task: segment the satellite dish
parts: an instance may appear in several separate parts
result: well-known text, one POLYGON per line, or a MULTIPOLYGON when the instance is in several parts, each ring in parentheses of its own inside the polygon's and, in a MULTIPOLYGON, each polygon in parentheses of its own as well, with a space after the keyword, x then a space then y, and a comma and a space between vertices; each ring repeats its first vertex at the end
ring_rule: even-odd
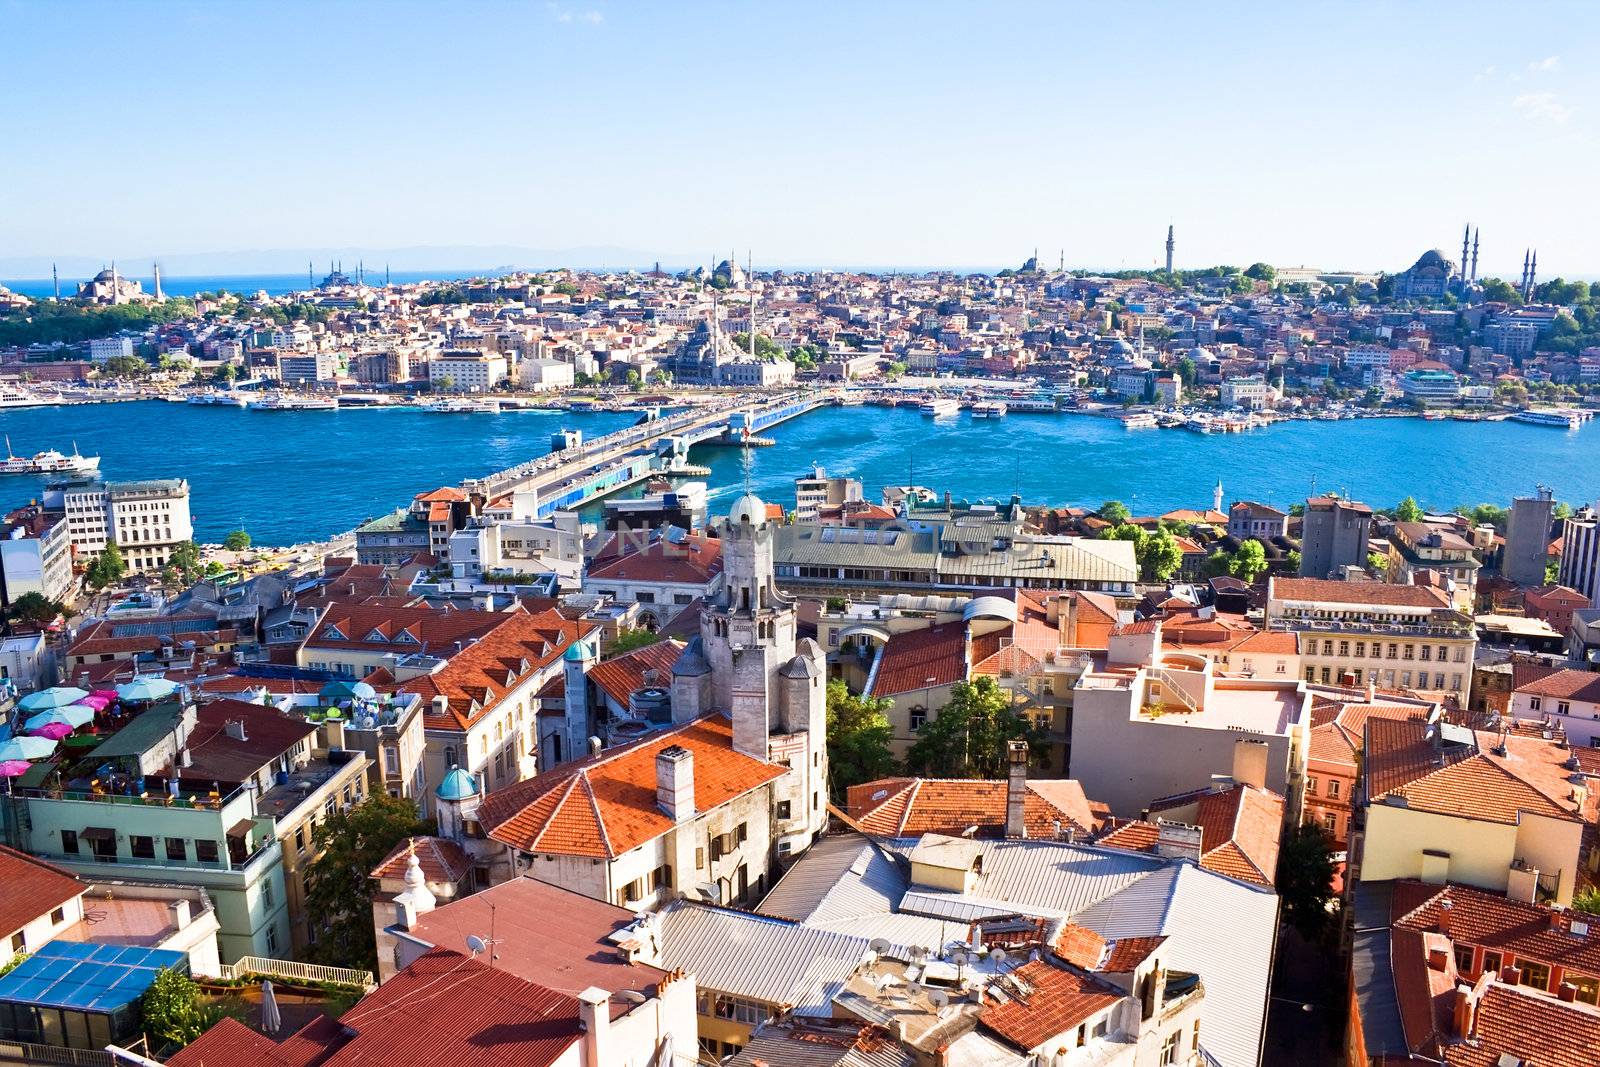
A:
POLYGON ((621 989, 616 995, 629 1002, 635 1004, 642 1004, 646 1003, 647 999, 645 995, 637 990, 631 989, 621 989))
POLYGON ((482 938, 476 935, 468 935, 466 939, 466 944, 472 954, 475 956, 486 951, 489 947, 487 942, 482 938))
POLYGON ((927 959, 932 952, 929 948, 921 946, 914 946, 909 949, 909 955, 913 961, 921 961, 927 959))
POLYGON ((891 949, 891 943, 886 938, 879 937, 872 939, 869 943, 869 950, 880 956, 888 953, 891 949))
POLYGON ((951 954, 950 958, 950 962, 957 967, 965 967, 969 961, 968 953, 962 951, 958 951, 951 954))
POLYGON ((1006 951, 1002 948, 995 948, 989 954, 989 959, 997 966, 1004 963, 1008 957, 1006 951))
POLYGON ((948 993, 941 989, 936 988, 928 990, 927 995, 930 1004, 936 1009, 941 1009, 947 1006, 949 1002, 949 997, 948 993))

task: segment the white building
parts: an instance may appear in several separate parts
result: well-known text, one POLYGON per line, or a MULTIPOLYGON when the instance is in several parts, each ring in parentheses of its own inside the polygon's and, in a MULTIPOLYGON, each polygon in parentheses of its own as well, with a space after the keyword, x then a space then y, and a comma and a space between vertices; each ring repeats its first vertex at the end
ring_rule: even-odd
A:
POLYGON ((45 507, 64 512, 73 550, 80 558, 100 553, 108 544, 115 542, 131 572, 158 570, 165 565, 174 547, 193 538, 188 481, 180 478, 124 482, 75 482, 50 487, 45 494, 45 507))
POLYGON ((466 350, 443 350, 427 364, 430 384, 435 388, 469 392, 486 392, 495 388, 507 375, 507 364, 505 356, 466 350))
POLYGON ((91 361, 102 364, 114 357, 130 357, 134 355, 134 343, 132 338, 122 335, 108 337, 94 338, 87 343, 91 361))
POLYGON ((1344 368, 1349 372, 1359 374, 1363 384, 1371 386, 1382 386, 1388 383, 1392 374, 1392 355, 1389 349, 1375 346, 1362 346, 1348 350, 1344 358, 1344 368))
POLYGON ((575 378, 575 369, 573 364, 551 359, 524 359, 517 366, 517 383, 520 388, 535 391, 552 390, 573 386, 575 378))
POLYGON ((1254 376, 1229 378, 1222 382, 1219 391, 1219 401, 1222 407, 1238 407, 1257 409, 1270 405, 1275 400, 1275 391, 1262 376, 1254 376))
POLYGON ((29 505, 10 514, 0 535, 0 604, 9 605, 29 593, 38 593, 53 601, 70 602, 75 586, 72 565, 72 545, 67 523, 60 513, 47 511, 37 505, 29 505))
POLYGON ((1509 696, 1508 709, 1513 718, 1551 724, 1562 728, 1572 745, 1600 749, 1600 673, 1571 669, 1564 669, 1518 688, 1509 696))

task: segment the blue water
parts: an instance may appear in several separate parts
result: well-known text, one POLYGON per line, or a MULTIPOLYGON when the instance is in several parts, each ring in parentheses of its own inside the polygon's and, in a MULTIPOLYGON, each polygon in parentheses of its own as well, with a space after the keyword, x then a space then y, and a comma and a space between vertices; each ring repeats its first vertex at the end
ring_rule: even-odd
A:
MULTIPOLYGON (((1241 435, 1200 435, 1181 431, 1125 430, 1114 420, 1081 416, 1012 415, 1000 420, 972 420, 968 415, 936 420, 912 409, 825 408, 772 429, 775 446, 752 451, 751 485, 766 498, 793 506, 793 479, 814 463, 862 479, 871 500, 882 486, 912 481, 963 497, 998 497, 1018 491, 1028 503, 1088 505, 1118 497, 1139 513, 1209 505, 1219 477, 1229 501, 1247 497, 1286 506, 1315 491, 1340 491, 1381 507, 1410 494, 1431 508, 1490 501, 1502 504, 1542 482, 1553 486, 1557 498, 1575 503, 1600 499, 1600 423, 1572 432, 1528 425, 1397 419, 1288 423, 1241 435)), ((633 414, 506 414, 439 417, 411 409, 272 413, 153 402, 0 411, 0 427, 20 454, 52 447, 101 455, 106 478, 187 477, 198 539, 215 541, 242 523, 261 544, 287 544, 323 538, 404 503, 417 492, 507 467, 547 452, 553 431, 573 426, 592 436, 632 423, 633 414)), ((730 499, 743 480, 739 450, 710 447, 696 450, 695 460, 712 468, 713 501, 730 499)), ((0 504, 18 505, 39 494, 45 479, 11 476, 0 481, 0 504)))
MULTIPOLYGON (((307 274, 283 274, 206 275, 187 277, 162 277, 162 287, 164 296, 192 296, 197 293, 224 290, 234 293, 253 294, 261 289, 274 296, 305 290, 309 287, 307 274)), ((480 276, 484 271, 393 271, 389 279, 396 284, 424 281, 441 281, 480 276)), ((39 299, 54 296, 54 281, 49 278, 36 279, 0 280, 0 284, 20 294, 39 299)), ((86 277, 70 279, 64 276, 59 281, 63 298, 74 295, 80 282, 90 280, 86 277)), ((384 279, 383 270, 366 272, 366 280, 369 285, 382 286, 384 279)), ((153 292, 153 277, 130 276, 142 285, 146 293, 153 292)), ((326 270, 322 265, 316 269, 315 282, 320 282, 326 270)), ((348 274, 353 279, 356 273, 353 267, 348 274)))

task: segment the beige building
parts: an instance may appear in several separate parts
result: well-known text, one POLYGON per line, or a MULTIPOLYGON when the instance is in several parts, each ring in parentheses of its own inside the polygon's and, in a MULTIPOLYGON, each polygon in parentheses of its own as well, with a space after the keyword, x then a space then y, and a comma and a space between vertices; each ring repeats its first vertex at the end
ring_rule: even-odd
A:
POLYGON ((1480 567, 1473 544, 1450 527, 1420 522, 1400 522, 1395 524, 1391 538, 1385 575, 1389 582, 1405 585, 1434 585, 1448 592, 1455 607, 1468 613, 1474 609, 1477 574, 1480 567))
POLYGON ((75 481, 46 492, 44 506, 64 512, 74 552, 80 559, 100 553, 109 543, 116 543, 129 570, 136 572, 161 570, 176 545, 194 539, 189 503, 190 487, 186 480, 179 478, 126 482, 75 481))

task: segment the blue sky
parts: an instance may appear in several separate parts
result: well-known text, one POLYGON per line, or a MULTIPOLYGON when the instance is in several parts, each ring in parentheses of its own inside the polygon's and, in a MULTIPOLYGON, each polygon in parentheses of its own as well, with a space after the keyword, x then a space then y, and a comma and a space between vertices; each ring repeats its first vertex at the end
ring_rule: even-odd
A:
POLYGON ((58 3, 0 0, 1 256, 52 259, 283 249, 290 270, 304 248, 510 245, 544 249, 614 246, 668 259, 752 248, 757 264, 1006 265, 1031 252, 1085 266, 1148 266, 1157 261, 1168 221, 1177 225, 1179 264, 1253 261, 1398 270, 1432 245, 1457 255, 1464 221, 1482 227, 1486 272, 1516 275, 1525 245, 1538 245, 1542 277, 1600 274, 1600 5, 1155 3, 629 3, 593 0, 520 3, 58 3))

